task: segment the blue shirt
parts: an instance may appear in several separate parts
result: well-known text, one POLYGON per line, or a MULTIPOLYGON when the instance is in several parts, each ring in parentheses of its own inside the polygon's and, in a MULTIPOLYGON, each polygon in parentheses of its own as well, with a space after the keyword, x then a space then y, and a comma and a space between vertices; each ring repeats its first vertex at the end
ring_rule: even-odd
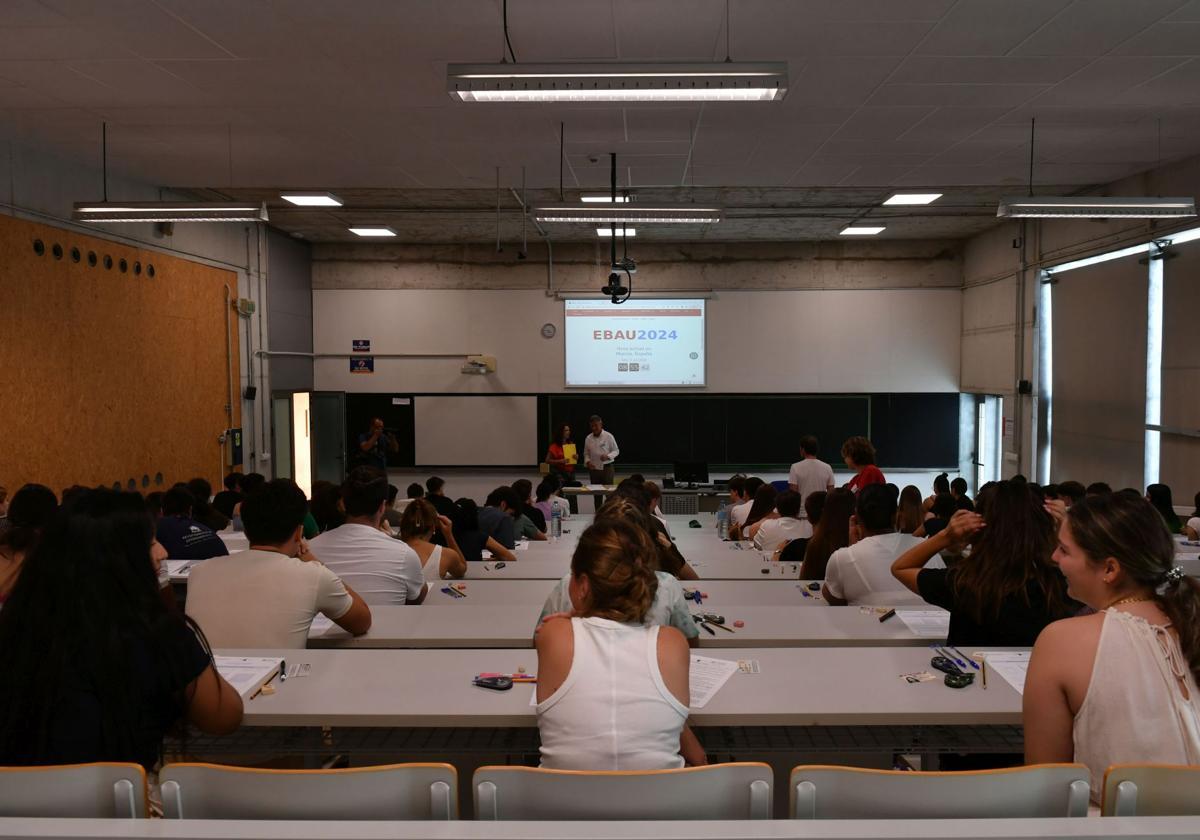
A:
POLYGON ((387 465, 387 458, 388 440, 385 434, 381 433, 373 447, 367 450, 363 451, 360 446, 367 442, 371 437, 372 433, 361 433, 358 437, 358 441, 362 452, 370 466, 376 466, 386 471, 387 465))
POLYGON ((169 558, 185 560, 201 560, 230 554, 221 539, 209 528, 190 518, 182 516, 163 516, 157 523, 156 536, 158 541, 166 550, 169 558))
POLYGON ((516 531, 514 517, 496 507, 486 506, 478 510, 479 529, 489 537, 493 538, 504 547, 511 550, 515 547, 516 539, 516 531))

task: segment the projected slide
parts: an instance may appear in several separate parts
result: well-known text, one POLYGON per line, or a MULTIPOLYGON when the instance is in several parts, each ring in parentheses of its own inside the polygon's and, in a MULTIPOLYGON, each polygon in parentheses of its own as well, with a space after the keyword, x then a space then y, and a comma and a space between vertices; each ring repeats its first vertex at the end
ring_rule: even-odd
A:
POLYGON ((701 299, 634 299, 616 306, 605 300, 565 300, 566 386, 705 386, 705 301, 701 299))

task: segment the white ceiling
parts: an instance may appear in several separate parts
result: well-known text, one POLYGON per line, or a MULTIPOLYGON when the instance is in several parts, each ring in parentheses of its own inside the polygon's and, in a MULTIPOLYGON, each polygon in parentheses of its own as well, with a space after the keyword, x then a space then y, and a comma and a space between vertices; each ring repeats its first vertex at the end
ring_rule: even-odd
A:
MULTIPOLYGON (((671 107, 463 104, 445 94, 445 63, 499 61, 502 41, 500 0, 3 0, 0 4, 0 129, 73 157, 96 160, 100 121, 109 121, 109 168, 152 183, 186 188, 291 188, 404 191, 494 189, 497 165, 505 186, 519 186, 524 165, 529 187, 558 189, 560 120, 566 125, 566 188, 606 186, 608 151, 619 153, 621 184, 639 187, 837 188, 883 192, 892 187, 941 188, 986 194, 1023 187, 1028 176, 1029 118, 1037 116, 1037 183, 1074 188, 1102 184, 1169 160, 1200 153, 1200 0, 731 0, 730 53, 735 60, 787 60, 792 80, 784 102, 671 107)), ((718 0, 509 0, 509 32, 519 61, 702 60, 725 58, 725 1, 718 0)), ((886 235, 923 237, 928 231, 896 223, 886 235)), ((782 238, 825 237, 809 227, 777 231, 782 238)), ((336 226, 309 229, 318 238, 341 238, 336 226)), ((947 236, 973 233, 977 223, 949 230, 947 236)), ((272 217, 287 229, 286 211, 272 217)))

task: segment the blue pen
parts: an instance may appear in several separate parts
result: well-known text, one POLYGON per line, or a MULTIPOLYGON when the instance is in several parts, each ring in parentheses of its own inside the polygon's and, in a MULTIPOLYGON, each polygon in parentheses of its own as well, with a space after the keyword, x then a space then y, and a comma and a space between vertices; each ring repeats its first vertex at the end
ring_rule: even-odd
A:
POLYGON ((962 656, 971 667, 976 670, 979 670, 980 668, 979 664, 975 662, 972 658, 965 655, 955 647, 953 647, 950 649, 960 656, 962 656))
POLYGON ((949 650, 939 647, 938 650, 941 655, 952 661, 961 668, 967 667, 965 662, 950 654, 949 650))

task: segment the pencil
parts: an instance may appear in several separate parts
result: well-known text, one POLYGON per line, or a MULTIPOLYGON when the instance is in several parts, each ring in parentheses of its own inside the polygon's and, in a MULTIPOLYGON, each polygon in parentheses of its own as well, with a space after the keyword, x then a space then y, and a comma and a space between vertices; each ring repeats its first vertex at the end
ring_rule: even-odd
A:
POLYGON ((986 691, 987 685, 987 672, 986 657, 980 657, 981 665, 982 686, 986 691))

